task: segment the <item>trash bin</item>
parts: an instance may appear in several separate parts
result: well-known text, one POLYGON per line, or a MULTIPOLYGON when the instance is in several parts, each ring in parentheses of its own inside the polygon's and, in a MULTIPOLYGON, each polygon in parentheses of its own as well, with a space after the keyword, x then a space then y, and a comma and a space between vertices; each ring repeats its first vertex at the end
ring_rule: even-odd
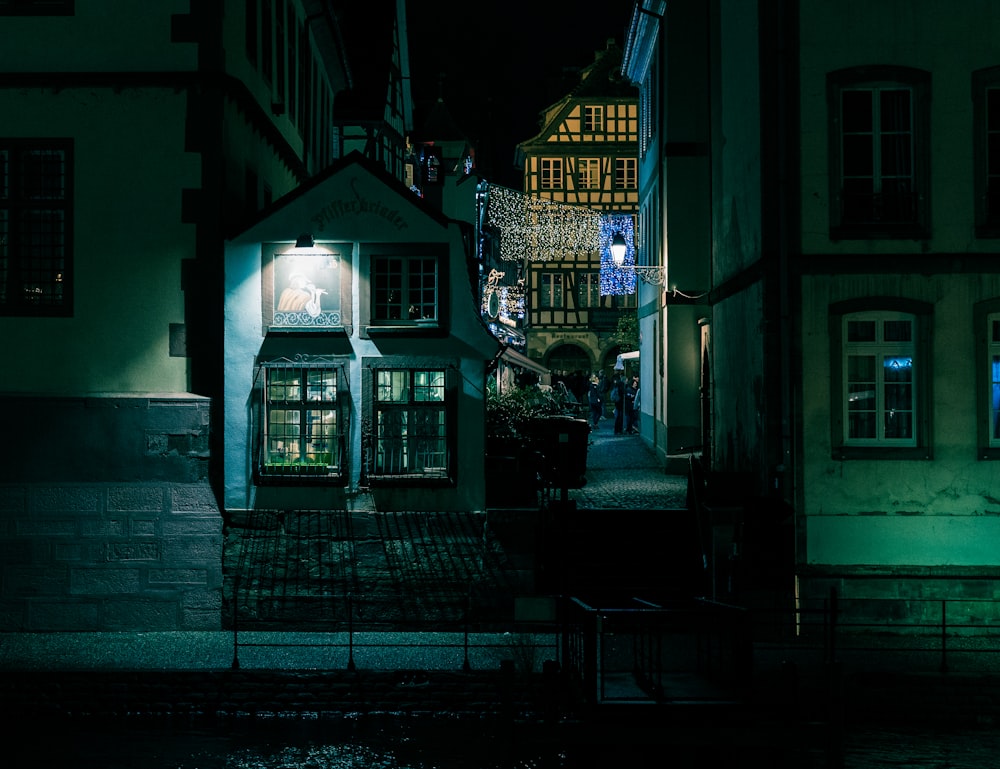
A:
POLYGON ((554 486, 561 488, 582 488, 586 483, 586 474, 587 452, 590 428, 586 420, 569 416, 557 415, 534 418, 529 424, 529 432, 533 446, 544 455, 545 479, 554 486))

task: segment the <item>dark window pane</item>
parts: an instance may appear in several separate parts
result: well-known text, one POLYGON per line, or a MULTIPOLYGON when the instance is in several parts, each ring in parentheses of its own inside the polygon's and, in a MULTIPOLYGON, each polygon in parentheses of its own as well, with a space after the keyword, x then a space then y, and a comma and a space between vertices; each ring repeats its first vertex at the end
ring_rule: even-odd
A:
POLYGON ((881 136, 881 175, 886 176, 912 176, 911 136, 907 134, 892 134, 881 136))
POLYGON ((987 95, 986 105, 987 113, 987 128, 990 130, 1000 130, 1000 88, 987 88, 987 95))
POLYGON ((883 193, 876 198, 875 218, 880 221, 893 222, 911 222, 916 220, 917 216, 916 197, 912 190, 912 186, 909 179, 896 180, 892 179, 883 182, 883 193))
POLYGON ((898 89, 900 90, 884 90, 880 92, 880 112, 881 128, 883 132, 895 131, 908 132, 911 128, 910 101, 910 90, 898 89))
POLYGON ((844 137, 843 152, 844 152, 843 163, 844 175, 853 177, 860 176, 869 177, 873 175, 874 166, 873 159, 872 135, 849 135, 844 137))
POLYGON ((871 132, 873 127, 872 112, 872 92, 868 90, 847 90, 842 93, 843 132, 871 132))
POLYGON ((873 411, 866 411, 864 412, 850 412, 848 417, 849 437, 853 439, 870 439, 875 438, 875 415, 873 411))
POLYGON ((987 172, 991 175, 1000 175, 1000 132, 989 134, 987 138, 987 149, 988 155, 987 172))
POLYGON ((908 320, 888 320, 884 322, 883 329, 884 339, 887 341, 912 341, 912 322, 908 320))

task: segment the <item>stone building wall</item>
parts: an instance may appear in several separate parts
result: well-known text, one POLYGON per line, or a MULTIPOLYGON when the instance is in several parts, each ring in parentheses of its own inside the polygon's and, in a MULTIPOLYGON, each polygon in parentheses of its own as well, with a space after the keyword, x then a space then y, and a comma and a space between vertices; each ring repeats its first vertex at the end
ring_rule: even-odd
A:
POLYGON ((0 469, 0 632, 207 630, 221 627, 222 518, 208 480, 209 400, 192 396, 67 398, 21 397, 2 399, 15 441, 8 442, 0 469))

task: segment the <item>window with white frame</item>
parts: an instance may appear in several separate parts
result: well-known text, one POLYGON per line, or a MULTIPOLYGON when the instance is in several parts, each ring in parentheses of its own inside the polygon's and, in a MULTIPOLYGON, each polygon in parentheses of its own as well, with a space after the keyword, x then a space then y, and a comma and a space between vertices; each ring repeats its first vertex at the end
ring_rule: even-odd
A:
POLYGON ((393 255, 373 255, 371 262, 371 319, 373 323, 388 323, 437 320, 439 296, 438 277, 438 260, 435 256, 397 254, 393 255))
POLYGON ((260 367, 263 379, 262 430, 259 471, 263 478, 314 480, 339 476, 342 471, 343 438, 346 434, 341 404, 341 370, 339 366, 282 361, 265 363, 260 367))
POLYGON ((582 308, 593 308, 601 306, 600 283, 600 272, 585 272, 577 274, 577 295, 576 299, 577 307, 582 308))
POLYGON ((604 109, 603 105, 585 105, 583 109, 583 131, 589 133, 595 133, 604 131, 604 109))
POLYGON ((845 400, 844 441, 846 445, 916 445, 916 403, 917 391, 915 339, 916 325, 913 316, 901 313, 852 313, 844 316, 844 363, 843 367, 845 400))
POLYGON ((930 303, 896 297, 869 297, 836 302, 830 307, 831 357, 830 395, 831 413, 831 445, 835 459, 931 459, 930 411, 933 377, 930 368, 933 307, 930 303))
POLYGON ((600 160, 597 158, 579 158, 577 161, 577 184, 580 189, 596 189, 601 187, 601 177, 600 160))
POLYGON ((1000 297, 975 303, 973 310, 975 337, 976 385, 976 405, 978 433, 977 445, 978 459, 1000 460, 1000 297))
POLYGON ((615 185, 616 189, 626 189, 631 190, 637 188, 637 158, 616 158, 615 163, 615 185))
POLYGON ((373 477, 399 477, 448 478, 450 473, 449 427, 446 378, 446 369, 375 369, 371 445, 372 459, 370 472, 373 477))
POLYGON ((563 189, 563 162, 562 158, 540 158, 540 177, 539 181, 541 189, 550 190, 563 189))
POLYGON ((72 142, 68 140, 0 140, 0 315, 43 316, 64 316, 72 314, 72 259, 71 254, 72 188, 72 142))
POLYGON ((831 235, 840 238, 863 237, 918 237, 926 235, 929 191, 927 177, 929 137, 928 103, 929 75, 921 71, 898 67, 868 67, 835 72, 828 77, 828 85, 835 129, 831 132, 831 235))
POLYGON ((550 309, 564 307, 563 298, 564 274, 557 272, 542 272, 539 277, 539 307, 550 309))

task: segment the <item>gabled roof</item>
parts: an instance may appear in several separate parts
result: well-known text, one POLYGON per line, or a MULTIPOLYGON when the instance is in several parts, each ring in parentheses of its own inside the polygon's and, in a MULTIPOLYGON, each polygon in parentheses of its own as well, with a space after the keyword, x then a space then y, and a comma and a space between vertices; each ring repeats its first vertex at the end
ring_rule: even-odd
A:
POLYGON ((332 178, 344 172, 353 166, 358 166, 377 179, 422 213, 444 226, 456 220, 447 217, 438 209, 415 195, 394 176, 389 173, 382 164, 374 161, 357 151, 353 151, 335 162, 323 171, 276 200, 268 207, 260 211, 254 220, 239 231, 228 236, 231 241, 255 227, 332 178))
POLYGON ((605 48, 595 52, 595 60, 580 71, 578 84, 561 99, 541 111, 539 122, 540 132, 531 138, 519 143, 519 148, 542 140, 547 133, 547 127, 557 120, 574 103, 599 99, 638 99, 639 93, 637 87, 621 74, 622 50, 613 39, 609 39, 605 48))

